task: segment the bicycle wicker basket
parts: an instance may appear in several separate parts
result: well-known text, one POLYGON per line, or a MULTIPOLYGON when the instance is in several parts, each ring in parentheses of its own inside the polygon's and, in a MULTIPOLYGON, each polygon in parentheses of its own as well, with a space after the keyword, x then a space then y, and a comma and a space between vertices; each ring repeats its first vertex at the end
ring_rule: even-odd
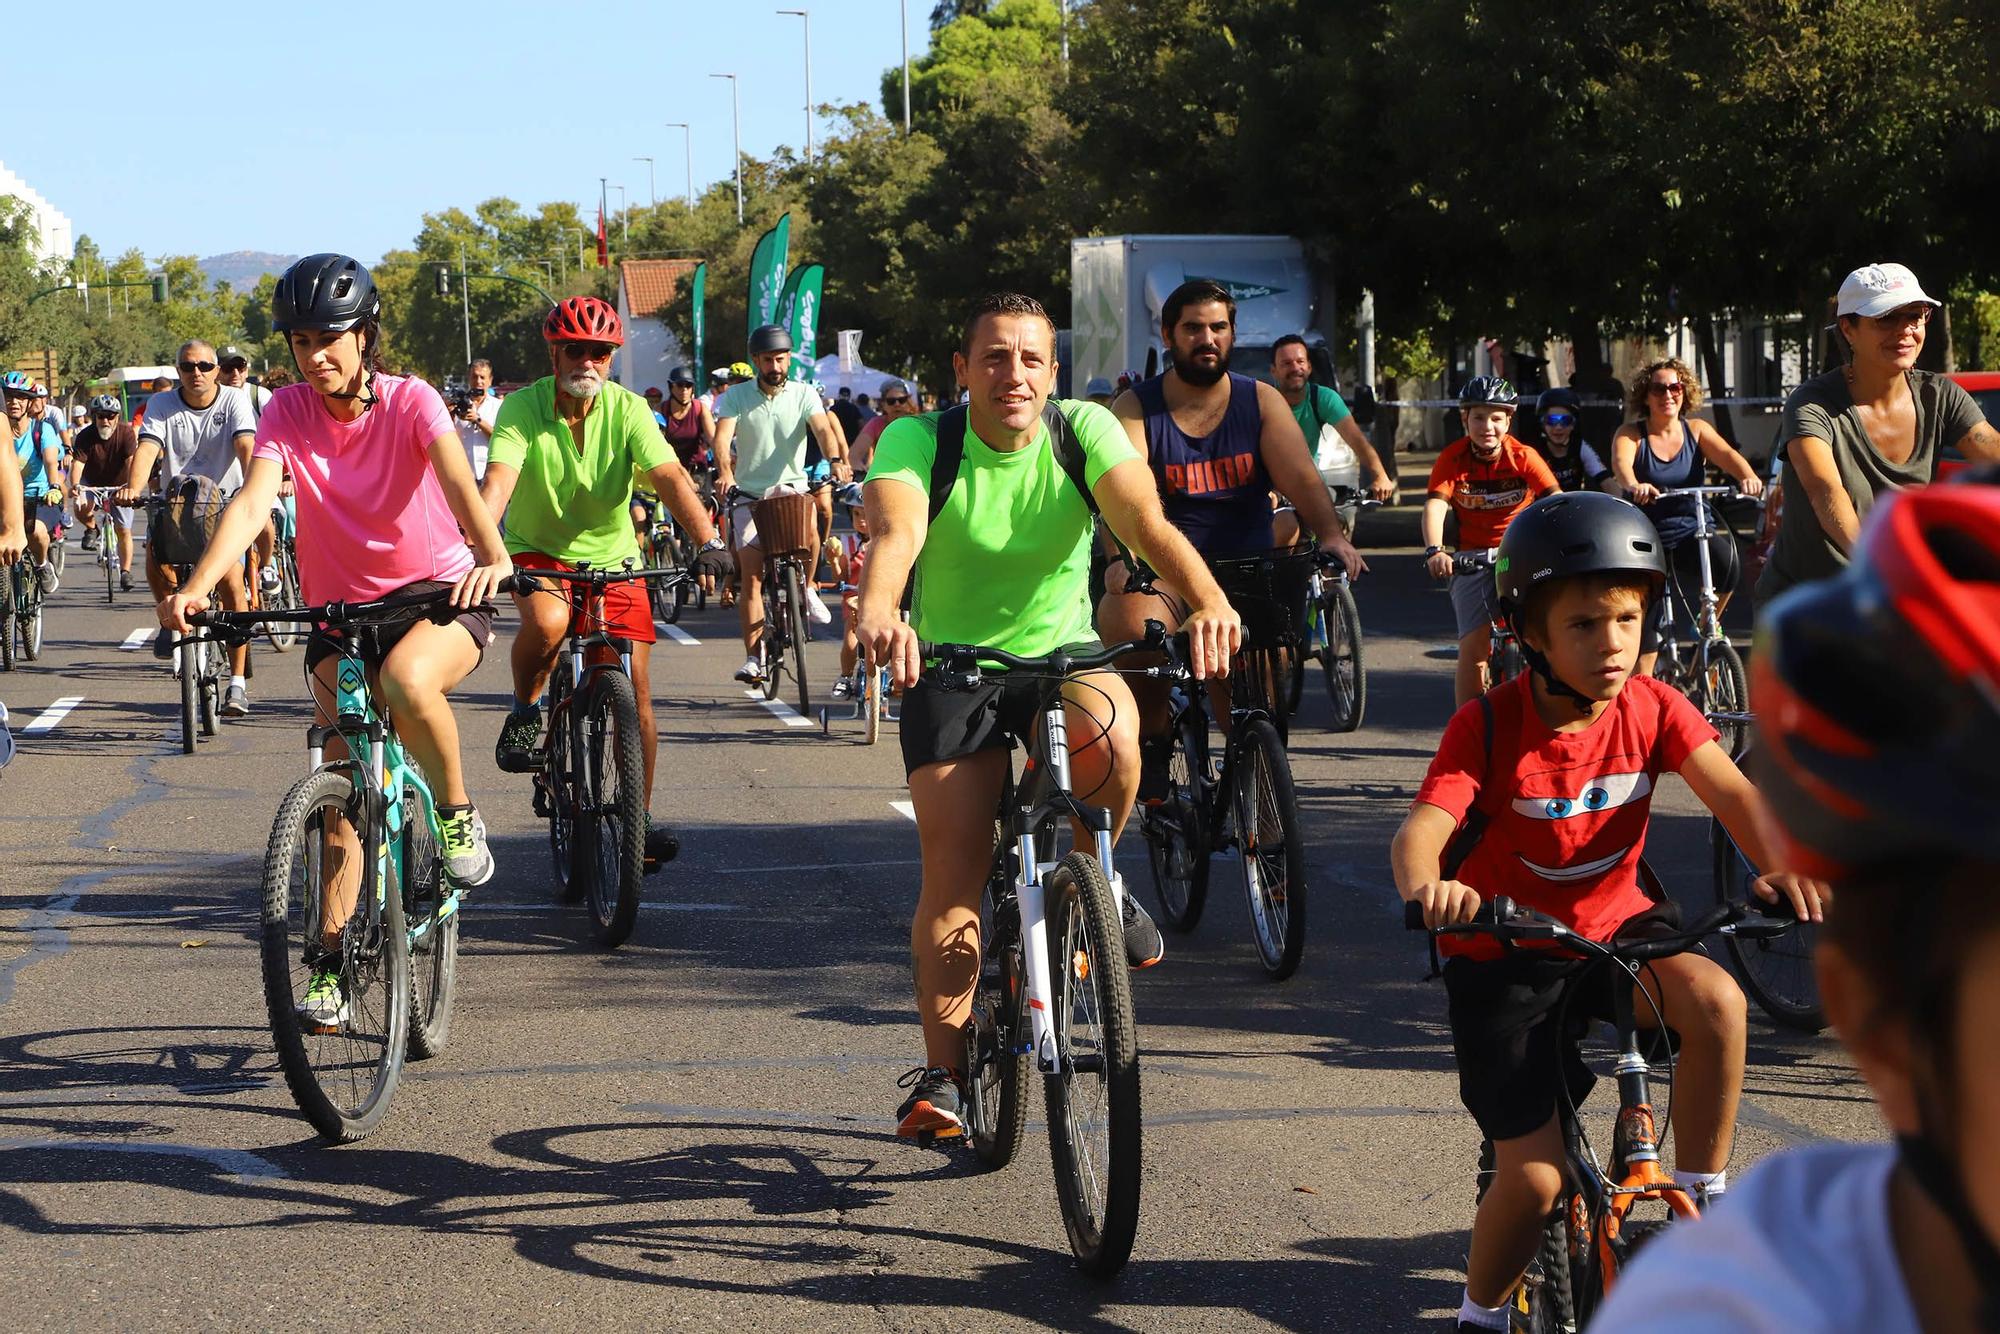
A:
POLYGON ((228 500, 214 481, 200 477, 183 477, 176 479, 167 486, 162 502, 153 508, 148 520, 148 540, 162 565, 196 565, 213 537, 228 500))
POLYGON ((810 556, 817 545, 817 509, 811 496, 802 492, 786 492, 756 501, 752 509, 752 520, 757 536, 757 544, 769 557, 810 556))
POLYGON ((1245 647, 1267 649, 1295 646, 1300 642, 1315 559, 1312 547, 1300 547, 1247 557, 1214 560, 1212 566, 1213 575, 1243 622, 1245 647))

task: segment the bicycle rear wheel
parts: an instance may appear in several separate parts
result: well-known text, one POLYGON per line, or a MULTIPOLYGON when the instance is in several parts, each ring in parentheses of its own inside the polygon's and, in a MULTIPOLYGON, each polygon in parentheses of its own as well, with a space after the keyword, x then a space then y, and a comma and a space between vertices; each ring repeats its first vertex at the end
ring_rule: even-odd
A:
POLYGON ((426 1059, 440 1053, 448 1041, 453 1016, 459 927, 456 898, 446 903, 452 892, 445 879, 439 847, 428 807, 414 792, 405 792, 401 835, 402 897, 409 926, 412 982, 408 1053, 412 1059, 426 1059))
POLYGON ((1271 723, 1262 718, 1243 723, 1232 794, 1239 859, 1250 910, 1253 941, 1266 971, 1276 981, 1295 973, 1304 950, 1306 918, 1305 856, 1292 776, 1284 747, 1271 723))
MULTIPOLYGON (((1179 932, 1193 931, 1205 906, 1210 870, 1210 853, 1207 808, 1209 789, 1205 720, 1192 711, 1177 721, 1173 751, 1168 763, 1169 796, 1157 806, 1140 807, 1140 822, 1163 922, 1179 932)), ((1198 682, 1191 688, 1206 689, 1198 682)))
POLYGON ((1137 1030, 1120 922, 1109 882, 1093 857, 1073 851, 1058 864, 1047 880, 1052 1023, 1058 1068, 1044 1079, 1056 1187, 1072 1251, 1086 1273, 1099 1279, 1114 1276, 1128 1260, 1136 1232, 1141 1192, 1142 1135, 1137 1030))
POLYGON ((24 604, 24 611, 20 621, 22 645, 22 656, 30 662, 40 658, 44 640, 44 614, 45 596, 37 588, 24 604))
POLYGON ((385 1115, 403 1066, 411 1004, 408 944, 401 894, 386 894, 376 911, 356 852, 331 846, 335 829, 358 835, 347 819, 355 793, 346 774, 321 770, 300 780, 287 794, 273 827, 264 865, 261 952, 264 993, 279 1061, 298 1108, 323 1136, 340 1143, 358 1140, 374 1129, 385 1115), (330 964, 338 970, 346 1015, 335 1024, 319 1026, 299 1013, 315 965, 330 964), (324 940, 323 895, 332 876, 356 880, 356 907, 341 927, 337 945, 324 940))
POLYGON ((215 736, 220 724, 220 701, 223 685, 223 675, 226 670, 226 658, 212 640, 204 638, 197 642, 196 653, 199 674, 200 728, 203 736, 215 736))
POLYGON ((807 639, 805 601, 799 565, 787 561, 784 571, 784 576, 790 620, 786 628, 790 642, 791 666, 801 716, 808 716, 811 712, 809 686, 805 658, 807 639))
POLYGON ((1011 884, 1001 880, 1005 886, 998 906, 992 903, 992 885, 987 896, 990 909, 982 937, 986 941, 985 960, 971 1020, 966 1029, 968 1143, 982 1168, 995 1171, 1011 1163, 1025 1135, 1030 1055, 1022 1048, 1022 1037, 1028 1030, 1018 908, 1011 884))
POLYGON ((580 698, 578 741, 583 773, 579 812, 579 860, 588 883, 586 896, 597 940, 609 948, 622 944, 632 933, 640 901, 646 822, 643 758, 635 691, 630 679, 620 671, 598 670, 587 681, 580 698))
MULTIPOLYGON (((1818 926, 1800 922, 1782 935, 1768 939, 1744 939, 1725 934, 1724 945, 1746 990, 1773 1021, 1786 1028, 1809 1033, 1821 1032, 1825 1025, 1813 963, 1818 926)), ((1717 903, 1728 903, 1748 896, 1748 881, 1758 873, 1718 820, 1711 819, 1710 830, 1717 903)))
POLYGON ((1325 633, 1319 652, 1332 710, 1332 731, 1353 732, 1361 725, 1366 703, 1366 682, 1362 633, 1357 607, 1351 589, 1343 582, 1335 582, 1330 589, 1330 595, 1321 604, 1325 633))
POLYGON ((99 561, 104 571, 106 582, 106 596, 108 605, 116 602, 116 579, 118 568, 116 555, 117 545, 114 528, 108 521, 100 521, 100 543, 101 553, 99 561))
MULTIPOLYGON (((1694 679, 1691 691, 1692 701, 1706 713, 1746 713, 1749 708, 1747 673, 1738 650, 1726 640, 1718 640, 1708 644, 1705 668, 1697 664, 1690 672, 1694 679)), ((1722 745, 1732 759, 1740 758, 1749 745, 1752 729, 1743 723, 1717 723, 1722 745)))
POLYGON ((583 787, 579 770, 574 701, 560 671, 552 687, 548 742, 542 771, 535 778, 549 818, 549 837, 558 901, 573 903, 583 896, 586 875, 581 871, 578 844, 578 808, 583 787))
MULTIPOLYGON (((279 585, 277 591, 265 597, 265 606, 272 611, 288 611, 303 605, 298 583, 295 558, 281 541, 274 553, 273 564, 279 575, 279 585)), ((267 625, 266 635, 274 647, 282 651, 288 650, 296 644, 300 633, 300 626, 294 622, 275 622, 267 625)))
POLYGON ((765 700, 775 700, 780 691, 789 646, 786 641, 791 625, 785 582, 782 571, 768 572, 764 588, 764 607, 765 617, 759 649, 764 674, 761 687, 765 700))

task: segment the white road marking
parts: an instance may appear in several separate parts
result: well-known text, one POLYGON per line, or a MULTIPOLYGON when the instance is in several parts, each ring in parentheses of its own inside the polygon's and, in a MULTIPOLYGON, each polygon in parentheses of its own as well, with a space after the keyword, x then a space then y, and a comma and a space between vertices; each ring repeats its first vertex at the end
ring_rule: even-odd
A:
POLYGON ((760 689, 746 689, 745 695, 760 705, 790 727, 811 727, 816 725, 813 721, 801 716, 782 700, 765 699, 760 689))
POLYGON ((61 697, 45 709, 22 729, 23 735, 50 732, 68 713, 85 699, 81 696, 61 697))
MULTIPOLYGON (((554 912, 577 912, 577 906, 568 904, 490 903, 476 902, 465 911, 481 915, 554 912)), ((718 903, 647 902, 640 905, 640 911, 651 912, 681 911, 692 912, 722 912, 743 911, 742 905, 718 903)))
POLYGON ((659 629, 669 638, 680 644, 691 646, 698 646, 701 641, 676 625, 659 623, 659 629))
POLYGON ((897 800, 889 803, 894 810, 914 823, 916 819, 913 803, 908 801, 897 800))
POLYGON ((135 649, 146 645, 156 632, 156 628, 142 627, 131 631, 118 647, 125 650, 135 649))

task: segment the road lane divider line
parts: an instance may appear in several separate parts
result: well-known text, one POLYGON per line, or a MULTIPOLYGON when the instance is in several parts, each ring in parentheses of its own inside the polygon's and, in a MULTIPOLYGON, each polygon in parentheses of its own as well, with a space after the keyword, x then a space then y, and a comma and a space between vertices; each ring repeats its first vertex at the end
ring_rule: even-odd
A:
POLYGON ((680 644, 690 646, 698 646, 701 641, 676 625, 661 623, 656 623, 661 632, 674 641, 680 644))
POLYGON ((914 823, 916 819, 913 803, 909 801, 897 800, 889 803, 893 809, 914 823))
POLYGON ((782 700, 765 699, 760 689, 745 689, 745 695, 790 727, 811 727, 817 725, 812 721, 800 715, 782 700))
POLYGON ((45 709, 22 729, 23 735, 51 732, 69 712, 85 700, 83 696, 69 696, 60 698, 45 709))
POLYGON ((123 650, 132 650, 146 645, 156 630, 143 626, 130 632, 118 647, 123 650))

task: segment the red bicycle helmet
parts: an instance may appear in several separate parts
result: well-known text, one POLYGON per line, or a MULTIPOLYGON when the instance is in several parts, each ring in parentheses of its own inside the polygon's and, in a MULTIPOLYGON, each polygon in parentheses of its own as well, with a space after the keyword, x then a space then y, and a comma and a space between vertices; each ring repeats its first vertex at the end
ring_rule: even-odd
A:
POLYGON ((621 347, 625 340, 621 320, 613 307, 601 299, 588 296, 576 296, 564 300, 553 307, 544 323, 544 338, 550 342, 601 342, 621 347))
POLYGON ((1771 604, 1760 619, 1752 659, 1752 693, 1759 717, 1758 782, 1781 825, 1792 867, 1830 879, 1923 856, 1991 858, 1993 829, 2000 826, 2000 540, 2000 485, 1956 484, 1910 490, 1878 500, 1845 573, 1795 590, 1771 604))

